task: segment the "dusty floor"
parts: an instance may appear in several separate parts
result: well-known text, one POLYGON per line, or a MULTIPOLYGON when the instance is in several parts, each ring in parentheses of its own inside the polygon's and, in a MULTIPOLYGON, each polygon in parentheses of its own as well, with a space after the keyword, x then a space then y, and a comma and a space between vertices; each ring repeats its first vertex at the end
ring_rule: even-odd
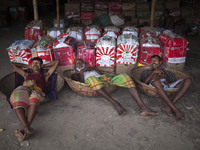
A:
MULTIPOLYGON (((173 118, 166 116, 160 109, 163 105, 160 99, 149 97, 143 94, 141 96, 145 103, 151 108, 159 112, 159 116, 152 118, 140 116, 138 106, 125 89, 120 88, 111 95, 122 104, 127 111, 127 114, 123 117, 119 117, 111 104, 106 101, 102 98, 91 98, 79 96, 75 93, 66 85, 60 93, 58 101, 50 101, 42 105, 39 109, 39 113, 34 120, 32 126, 35 130, 35 134, 28 139, 29 144, 28 148, 23 142, 21 147, 19 146, 14 135, 14 130, 20 128, 20 124, 13 110, 11 110, 7 102, 2 98, 0 98, 0 127, 6 130, 0 133, 0 150, 15 149, 19 149, 42 150, 47 149, 51 150, 60 149, 60 150, 67 149, 101 150, 120 150, 124 149, 145 150, 200 150, 200 77, 199 79, 200 73, 200 54, 199 50, 200 44, 200 37, 187 37, 190 49, 187 53, 187 60, 185 70, 191 74, 194 80, 193 85, 177 105, 184 114, 185 120, 178 122, 173 118)), ((23 39, 24 37, 24 28, 26 23, 21 25, 17 23, 5 29, 0 29, 0 43, 1 47, 0 52, 0 78, 13 71, 9 65, 9 60, 6 49, 14 40, 23 39)))

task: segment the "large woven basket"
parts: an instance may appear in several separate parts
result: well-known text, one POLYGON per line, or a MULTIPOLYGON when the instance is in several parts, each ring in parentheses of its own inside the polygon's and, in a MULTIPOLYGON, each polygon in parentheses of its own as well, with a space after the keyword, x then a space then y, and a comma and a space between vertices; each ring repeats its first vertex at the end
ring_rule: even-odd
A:
POLYGON ((136 64, 131 64, 127 65, 125 64, 121 64, 117 63, 116 66, 116 74, 120 74, 125 73, 130 76, 131 74, 131 70, 136 67, 136 64))
MULTIPOLYGON (((100 96, 96 93, 98 92, 96 92, 90 88, 87 84, 79 82, 79 81, 72 80, 71 77, 71 76, 74 72, 74 70, 67 70, 63 72, 63 76, 65 80, 72 90, 77 93, 84 96, 95 97, 100 96)), ((112 85, 107 86, 109 87, 105 87, 105 89, 108 93, 112 93, 116 88, 116 86, 112 85)), ((109 72, 105 72, 103 73, 107 73, 109 72)))
MULTIPOLYGON (((11 73, 7 75, 0 79, 0 96, 5 99, 6 99, 7 96, 11 96, 10 95, 13 91, 15 88, 15 73, 13 73, 15 72, 11 73)), ((64 85, 64 80, 62 76, 58 73, 57 74, 56 86, 55 88, 58 93, 62 88, 64 85)))
MULTIPOLYGON (((142 92, 147 95, 155 97, 159 97, 159 96, 155 88, 148 85, 142 82, 141 81, 141 76, 143 71, 147 69, 149 69, 152 67, 148 66, 140 66, 142 67, 137 67, 133 69, 131 75, 136 84, 137 88, 142 92)), ((183 79, 190 78, 192 77, 187 73, 180 71, 172 69, 166 68, 164 68, 168 71, 172 72, 173 76, 175 80, 179 79, 183 79)), ((178 90, 176 89, 171 89, 169 90, 165 90, 168 95, 170 96, 175 94, 178 90)))

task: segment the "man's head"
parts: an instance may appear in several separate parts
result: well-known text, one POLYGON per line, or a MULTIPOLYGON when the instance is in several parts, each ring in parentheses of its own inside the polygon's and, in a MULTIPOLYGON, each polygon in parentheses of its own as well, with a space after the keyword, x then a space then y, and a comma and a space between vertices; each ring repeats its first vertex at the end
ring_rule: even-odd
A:
POLYGON ((32 57, 31 63, 31 67, 33 71, 37 71, 41 69, 43 63, 42 59, 38 57, 34 57, 33 59, 32 57))
POLYGON ((85 67, 85 63, 83 59, 78 58, 76 59, 75 60, 75 68, 78 69, 83 69, 85 67))
POLYGON ((151 56, 151 63, 153 68, 157 68, 160 67, 160 66, 162 63, 161 57, 158 55, 155 55, 151 56))

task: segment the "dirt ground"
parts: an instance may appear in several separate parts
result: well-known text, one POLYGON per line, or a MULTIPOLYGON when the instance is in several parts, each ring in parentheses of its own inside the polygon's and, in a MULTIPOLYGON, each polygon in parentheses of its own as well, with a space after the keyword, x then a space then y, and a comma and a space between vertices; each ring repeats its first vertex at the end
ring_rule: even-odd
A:
MULTIPOLYGON (((22 143, 18 143, 14 135, 14 129, 20 129, 20 124, 14 112, 3 98, 0 98, 0 128, 5 129, 3 132, 0 132, 0 150, 18 149, 41 150, 47 149, 50 150, 61 150, 65 149, 72 150, 123 150, 175 150, 200 150, 200 77, 200 58, 200 54, 199 50, 200 44, 200 37, 187 37, 189 44, 189 51, 187 51, 187 58, 185 70, 191 74, 194 80, 192 86, 181 100, 177 103, 177 107, 183 112, 185 119, 179 123, 175 119, 167 116, 161 111, 163 104, 159 98, 152 98, 141 93, 141 96, 147 106, 159 112, 161 114, 156 117, 140 117, 138 105, 132 99, 127 90, 119 87, 111 96, 121 103, 128 113, 121 118, 114 109, 111 104, 102 98, 91 98, 79 96, 75 93, 66 85, 59 94, 59 99, 55 101, 50 101, 40 106, 39 113, 35 118, 31 126, 35 129, 35 133, 26 141, 22 143)), ((7 28, 0 29, 0 78, 13 71, 9 63, 8 55, 6 49, 13 41, 25 38, 24 37, 24 28, 27 22, 22 24, 17 23, 7 28)))

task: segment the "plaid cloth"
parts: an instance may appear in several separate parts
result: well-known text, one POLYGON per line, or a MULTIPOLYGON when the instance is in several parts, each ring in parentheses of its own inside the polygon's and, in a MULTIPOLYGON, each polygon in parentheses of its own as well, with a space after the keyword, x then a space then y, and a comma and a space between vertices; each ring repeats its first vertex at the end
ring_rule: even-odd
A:
MULTIPOLYGON (((58 99, 58 94, 56 90, 55 89, 56 82, 57 78, 57 74, 55 73, 53 73, 49 79, 48 84, 47 82, 46 93, 45 97, 49 99, 54 99, 54 100, 58 99)), ((24 78, 22 76, 15 72, 15 88, 22 85, 24 81, 24 78)), ((11 108, 13 108, 12 104, 10 102, 10 97, 9 95, 6 99, 8 103, 9 103, 11 108)), ((33 72, 32 69, 31 69, 24 70, 28 73, 32 73, 33 72)), ((49 69, 42 69, 42 73, 45 72, 49 71, 47 70, 49 69)))
POLYGON ((94 90, 98 90, 102 88, 107 85, 113 85, 111 84, 122 87, 129 88, 135 87, 135 85, 133 81, 130 76, 126 75, 128 74, 122 73, 124 74, 120 74, 116 76, 112 75, 102 75, 98 78, 97 78, 93 76, 87 78, 85 82, 87 84, 94 90))
POLYGON ((24 108, 27 112, 29 105, 34 103, 35 104, 40 105, 40 103, 45 101, 45 95, 42 91, 36 90, 32 90, 28 87, 24 86, 18 86, 12 93, 10 97, 10 101, 14 109, 17 108, 24 108))

